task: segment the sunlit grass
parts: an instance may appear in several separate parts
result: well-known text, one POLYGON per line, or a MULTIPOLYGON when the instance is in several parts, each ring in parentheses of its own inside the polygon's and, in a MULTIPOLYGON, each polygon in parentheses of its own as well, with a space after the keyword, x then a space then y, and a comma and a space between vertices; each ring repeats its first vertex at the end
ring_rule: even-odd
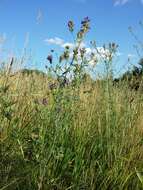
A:
MULTIPOLYGON (((142 176, 143 158, 143 154, 142 111, 143 107, 142 94, 138 92, 131 91, 123 86, 117 88, 110 85, 110 97, 106 89, 106 84, 101 82, 90 84, 90 82, 85 83, 79 90, 72 90, 70 86, 64 89, 64 92, 61 94, 59 102, 55 103, 52 99, 52 95, 48 94, 42 94, 36 98, 47 98, 48 104, 35 103, 34 98, 29 90, 31 87, 25 87, 25 91, 18 91, 16 98, 10 96, 12 89, 4 93, 1 97, 1 101, 5 101, 2 106, 5 113, 1 112, 1 180, 1 189, 142 189, 142 183, 138 176, 142 176), (17 101, 11 105, 15 99, 17 101), (8 107, 5 105, 9 103, 8 107)), ((34 79, 37 87, 41 83, 38 77, 34 79)), ((22 86, 25 80, 24 77, 18 86, 22 86)))
MULTIPOLYGON (((97 80, 93 80, 86 73, 86 67, 92 60, 96 65, 97 61, 97 54, 91 53, 90 60, 85 49, 80 47, 82 41, 89 28, 90 19, 87 16, 82 22, 80 30, 77 34, 75 47, 72 51, 74 56, 70 58, 70 48, 66 47, 59 59, 59 64, 53 64, 53 57, 54 51, 52 50, 47 58, 50 66, 46 66, 47 74, 36 71, 25 70, 14 73, 7 71, 1 72, 0 77, 0 136, 1 140, 0 165, 0 190, 82 190, 139 190, 143 189, 143 121, 142 117, 143 103, 143 95, 141 89, 130 88, 128 80, 119 81, 116 85, 112 75, 112 66, 114 55, 118 46, 114 43, 110 43, 107 47, 103 47, 104 52, 103 57, 103 61, 106 65, 107 77, 97 80), (68 80, 71 73, 72 79, 68 80)), ((74 23, 70 20, 68 24, 70 32, 74 32, 74 23)), ((95 43, 93 43, 94 48, 98 51, 95 43)), ((101 56, 100 52, 96 52, 100 55, 101 56)))

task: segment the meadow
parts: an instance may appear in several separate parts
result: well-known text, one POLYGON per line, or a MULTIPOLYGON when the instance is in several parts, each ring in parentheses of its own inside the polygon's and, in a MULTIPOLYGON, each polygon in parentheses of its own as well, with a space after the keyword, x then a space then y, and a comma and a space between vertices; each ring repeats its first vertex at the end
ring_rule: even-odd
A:
MULTIPOLYGON (((48 73, 32 70, 22 70, 12 74, 13 58, 10 63, 10 67, 6 70, 2 70, 0 76, 0 128, 1 147, 0 158, 0 190, 102 190, 139 190, 143 189, 143 119, 142 115, 143 105, 143 98, 142 89, 135 90, 129 87, 127 80, 120 81, 118 85, 114 85, 112 74, 112 64, 114 56, 118 47, 113 42, 103 49, 108 49, 107 56, 102 57, 106 66, 107 75, 101 80, 94 80, 84 71, 89 61, 97 62, 97 54, 92 54, 89 60, 86 56, 85 49, 80 47, 83 40, 89 29, 90 20, 86 18, 82 21, 80 31, 77 33, 76 44, 72 57, 70 57, 70 48, 66 46, 64 52, 59 58, 59 62, 57 65, 53 64, 53 58, 54 50, 51 51, 47 58, 50 64, 46 66, 48 73), (69 72, 72 76, 72 80, 69 80, 69 72), (64 64, 64 71, 62 70, 64 64), (78 57, 80 52, 80 58, 78 57)), ((69 21, 68 27, 72 34, 74 28, 73 21, 69 21)), ((97 51, 95 42, 91 43, 97 51)))

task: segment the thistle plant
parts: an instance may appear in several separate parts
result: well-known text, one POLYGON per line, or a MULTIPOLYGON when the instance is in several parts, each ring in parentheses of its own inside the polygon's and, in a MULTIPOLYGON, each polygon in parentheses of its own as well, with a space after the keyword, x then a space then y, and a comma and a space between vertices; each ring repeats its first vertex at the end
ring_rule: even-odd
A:
MULTIPOLYGON (((47 74, 42 75, 36 74, 36 78, 30 76, 34 73, 28 70, 28 75, 23 74, 19 83, 21 87, 16 97, 10 96, 14 91, 10 82, 10 69, 1 81, 0 96, 0 122, 1 127, 0 132, 1 137, 0 166, 0 189, 3 190, 26 190, 30 189, 35 190, 82 190, 108 190, 126 189, 134 190, 138 190, 142 189, 143 157, 143 135, 142 126, 143 122, 142 118, 143 100, 142 93, 128 90, 124 85, 117 87, 113 86, 113 70, 112 65, 119 47, 114 43, 110 43, 99 48, 96 41, 91 41, 91 52, 84 44, 85 38, 90 29, 90 19, 87 17, 82 20, 79 30, 76 31, 74 22, 70 20, 67 24, 68 29, 74 39, 74 43, 72 47, 67 45, 58 57, 55 50, 51 49, 47 58, 47 62, 46 66, 47 74), (98 63, 104 63, 105 67, 105 76, 100 80, 95 80, 91 79, 87 72, 90 66, 98 63), (42 85, 44 86, 42 91, 38 91, 42 85), (31 94, 31 92, 40 92, 37 94, 31 94), (26 86, 27 82, 31 84, 26 86), (35 82, 38 89, 35 88, 35 82)), ((17 80, 16 75, 13 81, 17 80)))
MULTIPOLYGON (((50 66, 46 68, 48 69, 54 73, 58 82, 59 82, 59 86, 64 86, 64 82, 66 84, 68 80, 75 86, 80 84, 85 73, 85 67, 89 65, 87 64, 91 61, 87 59, 86 50, 83 46, 82 48, 82 44, 84 41, 84 39, 90 28, 90 21, 88 17, 85 17, 81 23, 81 25, 80 30, 76 33, 73 46, 73 49, 67 45, 64 50, 62 54, 60 55, 58 59, 59 61, 56 65, 53 63, 54 59, 53 55, 51 54, 48 55, 47 60, 49 61, 50 65, 50 66)), ((72 35, 75 31, 75 25, 73 21, 69 21, 68 24, 68 28, 72 35)), ((53 53, 54 53, 54 51, 50 51, 53 53)))

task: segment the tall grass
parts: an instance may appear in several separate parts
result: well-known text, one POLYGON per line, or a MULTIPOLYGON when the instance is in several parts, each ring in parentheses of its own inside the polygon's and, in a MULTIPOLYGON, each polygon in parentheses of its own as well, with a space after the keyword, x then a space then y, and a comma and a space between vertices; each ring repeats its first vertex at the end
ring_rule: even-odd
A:
MULTIPOLYGON (((49 85, 49 78, 38 74, 31 74, 27 75, 19 73, 20 76, 15 75, 13 80, 9 73, 1 77, 0 105, 1 147, 0 165, 1 169, 0 175, 1 177, 0 190, 10 189, 11 190, 37 190, 96 190, 121 190, 125 189, 134 190, 139 190, 143 189, 143 121, 142 117, 143 103, 143 97, 142 92, 131 90, 127 87, 126 82, 117 87, 112 84, 112 72, 108 73, 108 77, 104 80, 93 81, 89 77, 85 77, 84 69, 85 65, 82 61, 83 67, 78 68, 75 57, 71 65, 75 64, 72 70, 73 80, 67 84, 63 75, 57 74, 57 78, 52 80, 49 85)), ((69 25, 71 33, 73 30, 73 23, 71 21, 69 25)), ((87 21, 83 27, 88 28, 87 21)), ((48 57, 50 62, 52 57, 48 57)), ((105 58, 109 61, 113 60, 105 58)), ((61 57, 65 59, 68 57, 61 57)))

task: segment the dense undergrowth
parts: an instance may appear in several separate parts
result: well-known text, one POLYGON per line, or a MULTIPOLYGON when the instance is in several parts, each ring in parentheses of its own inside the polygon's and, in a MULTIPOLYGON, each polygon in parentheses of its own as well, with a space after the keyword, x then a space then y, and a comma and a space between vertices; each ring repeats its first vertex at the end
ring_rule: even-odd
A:
MULTIPOLYGON (((71 58, 70 55, 70 50, 67 46, 60 59, 60 63, 66 66, 63 72, 61 66, 53 64, 53 54, 50 54, 47 58, 51 66, 46 66, 48 70, 48 75, 32 72, 19 72, 12 76, 10 72, 5 72, 1 74, 0 105, 1 148, 0 157, 0 190, 37 190, 112 190, 139 190, 143 189, 143 121, 142 117, 143 103, 143 96, 140 90, 136 91, 129 88, 126 80, 117 86, 113 84, 112 73, 111 68, 114 54, 117 47, 114 43, 110 44, 108 48, 108 56, 102 57, 107 67, 107 75, 104 80, 99 80, 93 81, 89 76, 85 74, 85 68, 87 63, 92 60, 87 60, 85 49, 81 49, 80 45, 85 35, 89 29, 89 19, 85 18, 77 35, 77 43, 71 58), (72 80, 69 80, 69 72, 72 76, 72 80), (80 50, 81 59, 77 58, 80 50), (53 74, 54 78, 50 78, 53 74)), ((71 20, 67 25, 72 33, 74 29, 74 25, 71 20)), ((92 54, 91 58, 96 62, 95 55, 92 54)))

